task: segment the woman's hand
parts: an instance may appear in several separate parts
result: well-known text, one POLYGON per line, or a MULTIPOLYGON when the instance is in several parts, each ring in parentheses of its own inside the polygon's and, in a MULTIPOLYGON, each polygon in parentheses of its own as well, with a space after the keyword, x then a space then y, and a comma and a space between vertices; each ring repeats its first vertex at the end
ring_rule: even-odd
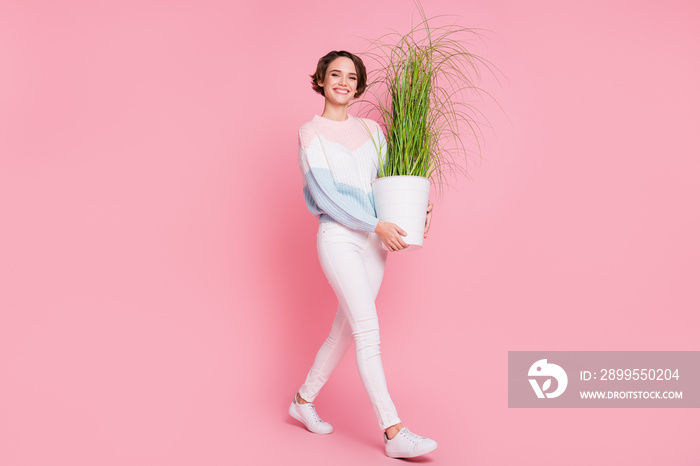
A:
POLYGON ((429 199, 428 203, 426 216, 426 220, 424 234, 424 238, 427 238, 427 234, 429 230, 431 222, 433 206, 433 204, 429 199))
POLYGON ((391 251, 399 251, 408 247, 401 236, 405 236, 408 234, 397 225, 391 222, 379 221, 374 231, 379 237, 385 246, 391 251))

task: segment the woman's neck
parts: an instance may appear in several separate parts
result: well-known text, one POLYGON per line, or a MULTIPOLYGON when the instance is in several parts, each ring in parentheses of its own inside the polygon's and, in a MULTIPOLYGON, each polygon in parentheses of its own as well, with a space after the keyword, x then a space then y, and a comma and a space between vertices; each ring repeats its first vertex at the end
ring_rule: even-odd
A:
POLYGON ((340 121, 344 121, 348 119, 348 106, 346 105, 339 106, 331 104, 327 101, 324 106, 324 110, 321 116, 328 119, 333 120, 340 121))

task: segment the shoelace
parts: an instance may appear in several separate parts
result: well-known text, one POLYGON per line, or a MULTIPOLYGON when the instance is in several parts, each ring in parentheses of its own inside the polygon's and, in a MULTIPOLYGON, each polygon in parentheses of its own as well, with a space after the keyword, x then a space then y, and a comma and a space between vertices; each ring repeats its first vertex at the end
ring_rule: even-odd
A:
POLYGON ((313 404, 309 403, 306 403, 311 406, 309 406, 311 419, 314 424, 321 423, 323 422, 317 413, 313 404))
POLYGON ((414 444, 415 444, 426 437, 424 437, 420 436, 410 431, 406 428, 404 428, 400 433, 414 444))

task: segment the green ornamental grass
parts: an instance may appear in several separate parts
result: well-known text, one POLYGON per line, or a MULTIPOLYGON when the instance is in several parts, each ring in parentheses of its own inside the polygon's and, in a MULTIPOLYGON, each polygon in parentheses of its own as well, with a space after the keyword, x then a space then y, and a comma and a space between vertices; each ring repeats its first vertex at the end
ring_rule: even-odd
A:
POLYGON ((370 42, 370 48, 364 53, 375 65, 369 75, 369 93, 374 99, 359 101, 370 105, 369 113, 376 109, 387 138, 387 155, 380 165, 378 177, 409 175, 430 178, 440 191, 446 182, 447 173, 458 173, 468 176, 467 167, 469 153, 467 139, 476 143, 476 154, 481 155, 480 124, 488 122, 472 101, 476 98, 482 99, 487 93, 478 86, 481 81, 480 67, 492 72, 493 66, 483 58, 468 51, 465 36, 481 38, 476 30, 453 25, 433 27, 429 23, 437 18, 427 18, 418 3, 422 21, 406 34, 392 32, 370 42))

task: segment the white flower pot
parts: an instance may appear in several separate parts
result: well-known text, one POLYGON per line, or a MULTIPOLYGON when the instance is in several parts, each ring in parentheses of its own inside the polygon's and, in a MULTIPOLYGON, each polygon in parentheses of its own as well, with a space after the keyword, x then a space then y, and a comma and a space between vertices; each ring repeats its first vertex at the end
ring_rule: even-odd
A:
POLYGON ((372 183, 372 187, 376 210, 379 220, 395 223, 409 234, 402 239, 410 246, 406 250, 416 250, 421 248, 423 244, 423 238, 430 187, 430 182, 427 178, 416 176, 389 176, 375 179, 372 183))

